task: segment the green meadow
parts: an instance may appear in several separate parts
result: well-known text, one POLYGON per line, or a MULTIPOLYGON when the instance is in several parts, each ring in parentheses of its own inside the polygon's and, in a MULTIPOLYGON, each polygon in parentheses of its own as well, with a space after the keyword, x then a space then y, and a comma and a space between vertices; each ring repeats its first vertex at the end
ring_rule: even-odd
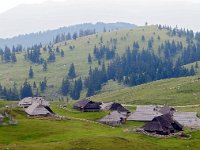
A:
MULTIPOLYGON (((127 129, 132 129, 143 126, 143 122, 133 122, 129 121, 125 124, 120 127, 115 127, 115 128, 105 125, 99 124, 92 121, 98 121, 102 116, 106 115, 106 112, 99 112, 98 116, 96 112, 87 113, 83 113, 73 110, 70 105, 69 108, 65 109, 57 107, 57 104, 53 103, 53 110, 58 114, 72 119, 68 120, 58 120, 43 118, 37 118, 33 119, 27 118, 25 114, 22 109, 17 108, 13 109, 13 115, 18 122, 17 126, 0 126, 0 149, 28 150, 32 149, 43 150, 49 149, 50 150, 58 149, 61 150, 96 150, 131 150, 135 149, 140 150, 171 150, 176 149, 181 150, 186 149, 195 150, 200 148, 200 131, 193 131, 187 129, 185 132, 192 135, 192 138, 188 140, 174 137, 166 139, 162 139, 148 136, 138 133, 132 132, 127 132, 127 129), (80 120, 77 118, 85 119, 87 120, 80 120), (91 120, 92 122, 86 121, 91 120)), ((200 107, 195 108, 200 112, 200 107)), ((186 109, 190 110, 190 107, 182 109, 186 109)))
POLYGON ((156 81, 149 83, 133 87, 128 87, 121 89, 120 89, 113 91, 109 91, 98 94, 90 98, 93 100, 98 101, 110 102, 113 101, 122 103, 127 104, 160 104, 175 105, 173 106, 180 105, 191 105, 200 104, 200 77, 198 74, 197 76, 187 77, 169 79, 156 81))

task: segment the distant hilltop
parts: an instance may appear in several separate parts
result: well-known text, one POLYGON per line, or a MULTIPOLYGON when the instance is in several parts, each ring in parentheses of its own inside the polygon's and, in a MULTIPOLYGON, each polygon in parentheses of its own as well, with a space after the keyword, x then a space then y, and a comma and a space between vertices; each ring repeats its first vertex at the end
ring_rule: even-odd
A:
POLYGON ((22 35, 17 36, 10 38, 4 39, 0 39, 0 46, 2 49, 6 45, 10 47, 18 45, 19 44, 24 46, 22 47, 26 47, 31 46, 35 44, 48 44, 49 42, 53 42, 53 41, 58 34, 63 34, 63 33, 67 34, 68 33, 72 34, 75 32, 79 33, 80 30, 95 30, 95 32, 103 32, 104 30, 109 31, 111 31, 121 29, 127 29, 136 27, 136 25, 128 23, 123 22, 109 23, 97 22, 96 24, 88 23, 74 25, 66 27, 62 27, 54 30, 49 30, 42 32, 33 33, 22 35))

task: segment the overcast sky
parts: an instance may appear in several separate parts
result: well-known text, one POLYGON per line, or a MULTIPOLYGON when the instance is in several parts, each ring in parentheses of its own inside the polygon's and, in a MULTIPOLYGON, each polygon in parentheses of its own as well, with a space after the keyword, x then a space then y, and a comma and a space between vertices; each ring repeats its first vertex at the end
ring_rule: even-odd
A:
MULTIPOLYGON (((96 0, 0 0, 0 13, 4 12, 8 10, 21 4, 38 4, 42 3, 46 1, 48 2, 49 1, 53 1, 57 2, 68 1, 79 4, 80 3, 86 1, 84 2, 94 1, 96 0)), ((176 2, 174 1, 182 2, 199 3, 200 3, 200 0, 141 0, 147 3, 152 2, 150 3, 158 1, 169 2, 176 2)), ((140 0, 127 0, 131 3, 140 3, 140 0)), ((106 4, 107 0, 106 0, 101 0, 104 1, 106 4)), ((115 0, 112 1, 115 2, 115 0)), ((123 1, 124 0, 120 1, 123 2, 123 1)))
POLYGON ((0 38, 15 36, 13 35, 35 32, 42 30, 54 29, 59 27, 71 25, 81 23, 88 22, 92 22, 94 23, 98 21, 107 22, 117 22, 117 21, 133 23, 137 25, 143 25, 146 21, 152 24, 165 24, 174 26, 178 25, 180 27, 188 28, 192 29, 196 31, 200 31, 200 0, 0 0, 0 38))

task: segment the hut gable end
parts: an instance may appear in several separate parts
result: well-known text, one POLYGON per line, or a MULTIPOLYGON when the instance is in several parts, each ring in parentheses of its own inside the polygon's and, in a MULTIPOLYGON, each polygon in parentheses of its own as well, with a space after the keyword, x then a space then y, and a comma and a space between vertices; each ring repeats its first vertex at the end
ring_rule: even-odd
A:
POLYGON ((84 100, 81 100, 76 103, 75 103, 73 107, 75 108, 73 109, 76 109, 80 111, 100 111, 100 107, 101 103, 97 102, 94 102, 86 99, 82 99, 84 100))

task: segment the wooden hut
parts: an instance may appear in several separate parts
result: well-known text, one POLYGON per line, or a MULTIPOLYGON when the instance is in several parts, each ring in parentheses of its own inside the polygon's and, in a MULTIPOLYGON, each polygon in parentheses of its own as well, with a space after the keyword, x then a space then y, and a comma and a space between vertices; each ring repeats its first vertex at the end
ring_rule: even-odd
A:
POLYGON ((182 131, 183 126, 181 124, 174 120, 173 119, 171 114, 165 114, 154 118, 151 122, 146 123, 144 126, 144 130, 148 132, 157 134, 162 135, 169 135, 170 133, 174 133, 180 131, 182 131))
POLYGON ((20 101, 19 100, 18 106, 21 107, 27 108, 28 107, 34 103, 35 102, 36 102, 44 106, 48 106, 49 108, 50 105, 48 101, 47 101, 42 97, 27 97, 25 98, 20 101))
POLYGON ((114 112, 110 112, 110 114, 109 114, 103 118, 102 119, 101 118, 99 122, 104 123, 102 124, 106 124, 112 126, 119 126, 126 121, 126 116, 122 114, 117 111, 112 111, 114 112))
POLYGON ((81 100, 74 104, 73 108, 80 111, 85 112, 91 112, 100 111, 101 106, 100 108, 101 103, 97 102, 94 102, 86 99, 82 99, 84 100, 81 100))
POLYGON ((120 104, 118 103, 111 102, 107 103, 103 103, 101 106, 102 111, 103 110, 116 111, 120 112, 122 114, 126 115, 130 113, 130 111, 128 110, 120 104))
POLYGON ((43 105, 36 102, 35 101, 32 105, 25 109, 25 111, 28 115, 33 116, 49 116, 54 114, 52 110, 51 111, 50 107, 46 106, 43 106, 43 105))

